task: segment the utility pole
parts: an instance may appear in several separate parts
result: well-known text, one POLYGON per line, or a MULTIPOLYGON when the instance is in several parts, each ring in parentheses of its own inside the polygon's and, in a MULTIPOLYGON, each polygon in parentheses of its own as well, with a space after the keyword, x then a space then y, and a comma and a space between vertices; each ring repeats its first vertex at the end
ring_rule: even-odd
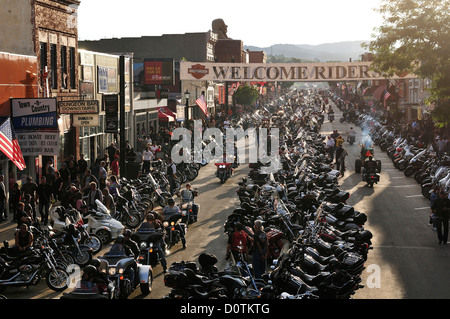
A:
POLYGON ((125 56, 121 55, 119 59, 119 71, 120 93, 120 153, 119 162, 120 176, 125 178, 126 174, 126 137, 125 106, 125 56))

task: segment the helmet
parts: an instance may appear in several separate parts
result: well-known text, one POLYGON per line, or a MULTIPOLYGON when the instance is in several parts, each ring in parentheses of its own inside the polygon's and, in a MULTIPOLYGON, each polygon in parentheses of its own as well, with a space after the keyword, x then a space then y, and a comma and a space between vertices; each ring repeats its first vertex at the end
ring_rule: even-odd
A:
POLYGON ((123 244, 124 242, 124 236, 122 235, 120 235, 116 238, 115 243, 118 244, 123 244))
POLYGON ((96 274, 97 270, 95 266, 91 265, 87 265, 83 270, 83 274, 86 275, 91 275, 91 276, 96 274))
POLYGON ((123 236, 131 237, 132 233, 133 232, 129 229, 125 229, 123 232, 123 236))
POLYGON ((93 258, 90 263, 90 265, 91 265, 97 268, 100 267, 101 263, 100 259, 96 258, 93 258))

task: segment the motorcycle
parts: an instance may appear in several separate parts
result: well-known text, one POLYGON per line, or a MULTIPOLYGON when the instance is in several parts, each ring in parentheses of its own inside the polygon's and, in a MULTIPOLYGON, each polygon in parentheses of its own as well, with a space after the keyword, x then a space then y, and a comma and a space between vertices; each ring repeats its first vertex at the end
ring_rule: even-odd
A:
POLYGON ((67 250, 71 253, 76 264, 77 264, 81 267, 84 267, 89 264, 93 257, 93 253, 92 249, 88 246, 81 243, 81 234, 77 228, 74 224, 70 224, 64 228, 62 233, 60 233, 56 239, 56 243, 60 246, 67 250))
POLYGON ((328 113, 328 120, 332 123, 334 120, 334 113, 328 113))
POLYGON ((216 177, 220 179, 221 184, 225 183, 226 180, 231 177, 232 173, 232 163, 215 163, 215 164, 217 168, 216 173, 216 177))
POLYGON ((134 258, 126 255, 124 249, 117 249, 114 244, 110 251, 103 256, 99 257, 100 263, 100 269, 108 275, 108 279, 113 283, 118 298, 122 299, 126 299, 133 291, 139 287, 142 294, 147 295, 152 291, 153 276, 152 267, 149 265, 144 265, 136 262, 134 258), (134 276, 130 274, 134 272, 134 276))
POLYGON ((353 135, 349 135, 348 137, 348 141, 350 145, 353 145, 355 142, 355 136, 353 135))
POLYGON ((93 254, 98 253, 102 248, 103 244, 100 238, 96 235, 91 233, 87 230, 88 226, 84 224, 83 220, 80 214, 77 210, 73 209, 65 209, 61 206, 57 206, 51 210, 50 215, 52 230, 59 233, 64 232, 65 227, 73 223, 81 236, 80 243, 89 247, 92 248, 93 254))
POLYGON ((380 179, 380 177, 379 173, 375 170, 367 170, 367 171, 363 173, 363 181, 365 181, 369 187, 373 187, 373 185, 378 183, 380 179))
POLYGON ((152 200, 152 202, 164 208, 167 204, 168 199, 172 197, 170 193, 166 191, 161 188, 159 183, 156 182, 152 174, 150 172, 147 176, 150 184, 149 186, 151 187, 153 191, 151 196, 152 200))
POLYGON ((130 210, 128 204, 129 201, 124 197, 118 194, 115 199, 116 210, 112 217, 128 227, 128 228, 133 229, 138 227, 142 221, 142 216, 138 211, 130 210))
POLYGON ((155 248, 157 243, 161 241, 164 237, 164 233, 161 231, 148 230, 142 229, 138 229, 131 237, 131 239, 137 242, 140 250, 140 254, 138 258, 138 262, 143 265, 150 265, 152 268, 159 264, 161 257, 159 254, 159 250, 155 248))
POLYGON ((70 276, 66 269, 59 267, 52 255, 54 251, 48 246, 41 245, 25 252, 16 257, 12 257, 5 253, 8 249, 7 245, 0 255, 0 291, 4 291, 8 287, 16 287, 37 285, 41 278, 45 278, 48 287, 53 290, 59 292, 65 290, 69 284, 70 276))
POLYGON ((165 229, 165 242, 167 246, 167 250, 174 246, 181 241, 181 237, 182 235, 181 231, 183 230, 185 235, 187 231, 187 225, 181 221, 183 217, 182 213, 172 215, 168 220, 163 221, 163 225, 165 229))
POLYGON ((91 210, 87 211, 83 218, 83 223, 88 226, 86 228, 87 232, 94 234, 100 238, 102 244, 106 244, 112 240, 116 239, 120 235, 122 234, 125 228, 123 224, 119 221, 111 217, 107 208, 98 200, 96 200, 97 210, 91 210))

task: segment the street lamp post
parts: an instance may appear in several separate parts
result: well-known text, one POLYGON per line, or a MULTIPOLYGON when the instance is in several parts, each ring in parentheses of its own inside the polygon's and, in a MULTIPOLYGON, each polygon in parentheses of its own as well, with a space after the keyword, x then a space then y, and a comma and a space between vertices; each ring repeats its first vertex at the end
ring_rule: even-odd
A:
POLYGON ((185 123, 187 124, 189 112, 189 105, 190 93, 187 89, 185 93, 184 92, 185 102, 185 123))

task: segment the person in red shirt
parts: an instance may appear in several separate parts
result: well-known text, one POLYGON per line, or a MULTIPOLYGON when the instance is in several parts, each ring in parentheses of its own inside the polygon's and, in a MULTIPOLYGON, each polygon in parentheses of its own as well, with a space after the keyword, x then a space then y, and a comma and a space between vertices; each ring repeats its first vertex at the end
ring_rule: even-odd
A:
POLYGON ((119 176, 119 157, 116 155, 112 163, 111 164, 112 175, 119 176))

